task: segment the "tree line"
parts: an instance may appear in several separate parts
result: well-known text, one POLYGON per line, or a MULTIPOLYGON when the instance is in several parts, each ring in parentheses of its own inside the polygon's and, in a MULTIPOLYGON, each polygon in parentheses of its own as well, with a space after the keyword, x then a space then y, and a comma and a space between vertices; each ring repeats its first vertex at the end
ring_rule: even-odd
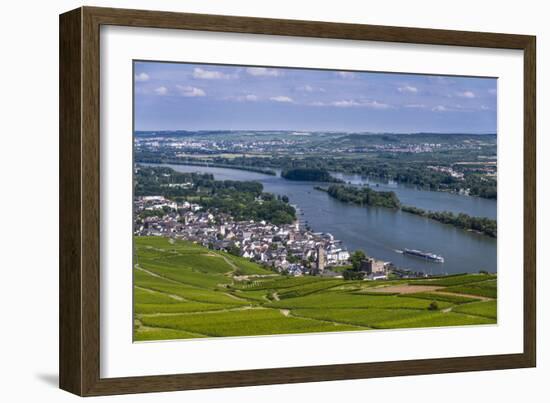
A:
POLYGON ((376 207, 383 207, 396 209, 400 207, 400 202, 394 191, 375 191, 368 187, 359 187, 340 185, 330 185, 328 189, 316 188, 318 190, 324 190, 332 197, 343 202, 369 206, 376 207))
POLYGON ((477 217, 462 213, 455 214, 447 211, 440 212, 430 211, 415 207, 402 205, 395 192, 389 191, 375 191, 366 186, 362 187, 343 185, 330 185, 327 189, 319 187, 315 187, 315 189, 327 192, 332 197, 343 202, 374 207, 382 207, 396 209, 400 209, 405 212, 431 219, 463 229, 478 232, 496 238, 497 236, 497 221, 484 217, 477 217))
POLYGON ((333 177, 326 169, 316 168, 293 168, 291 169, 286 169, 282 171, 281 176, 282 177, 288 180, 304 181, 323 182, 342 182, 341 180, 333 177))
POLYGON ((432 219, 445 224, 449 224, 462 229, 475 231, 496 238, 497 236, 497 221, 495 220, 484 217, 476 217, 461 213, 456 214, 446 211, 441 212, 427 211, 420 208, 409 206, 401 206, 402 211, 413 214, 432 219))
POLYGON ((428 165, 451 166, 453 162, 476 157, 474 153, 462 153, 457 155, 438 154, 420 155, 396 155, 389 153, 381 153, 375 156, 356 158, 339 158, 330 156, 308 156, 298 159, 293 156, 286 155, 267 157, 255 157, 251 156, 231 158, 213 157, 213 164, 220 164, 219 166, 243 169, 257 169, 282 168, 282 177, 292 180, 306 180, 331 182, 336 181, 331 175, 325 176, 330 172, 339 172, 383 179, 412 185, 428 190, 458 192, 468 189, 470 195, 491 199, 497 199, 497 183, 496 178, 491 178, 479 172, 465 170, 463 180, 446 173, 429 169, 428 165), (324 176, 323 180, 318 179, 317 175, 324 176))
POLYGON ((160 195, 177 202, 189 201, 197 203, 208 210, 231 215, 236 221, 249 220, 260 221, 264 220, 276 225, 289 224, 296 220, 296 211, 289 203, 288 196, 276 196, 270 193, 263 192, 263 186, 260 182, 249 181, 215 180, 213 175, 209 174, 189 173, 181 173, 166 167, 150 167, 138 166, 134 177, 135 183, 134 192, 136 196, 145 196, 160 195))

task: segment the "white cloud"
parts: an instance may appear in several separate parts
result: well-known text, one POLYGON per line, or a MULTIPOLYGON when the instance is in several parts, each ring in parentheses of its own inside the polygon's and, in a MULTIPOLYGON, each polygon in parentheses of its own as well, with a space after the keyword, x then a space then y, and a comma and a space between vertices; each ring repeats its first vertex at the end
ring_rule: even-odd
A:
POLYGON ((252 68, 247 68, 246 71, 249 75, 256 76, 270 76, 274 77, 282 75, 282 74, 279 70, 260 67, 250 67, 252 68))
POLYGON ((402 93, 417 93, 418 91, 418 89, 416 87, 408 85, 404 85, 404 86, 398 88, 398 91, 402 93))
POLYGON ((323 88, 319 87, 314 87, 310 85, 303 85, 305 86, 297 87, 298 92, 299 91, 308 92, 323 92, 327 91, 323 88))
POLYGON ((205 91, 199 88, 190 86, 186 86, 176 85, 176 87, 179 91, 182 96, 189 97, 197 97, 204 96, 206 95, 205 91))
POLYGON ((384 103, 383 103, 376 101, 366 101, 361 105, 369 108, 378 109, 387 109, 391 108, 391 105, 384 103))
POLYGON ((487 111, 485 110, 490 110, 490 109, 489 107, 485 105, 481 105, 480 108, 482 110, 487 111))
POLYGON ((288 103, 292 103, 294 102, 293 99, 287 96, 273 96, 275 97, 270 97, 269 99, 276 102, 288 103))
POLYGON ((389 109, 393 107, 391 105, 373 100, 355 100, 352 99, 348 100, 340 100, 328 102, 316 101, 309 104, 311 106, 332 106, 341 108, 356 107, 364 107, 374 109, 389 109))
POLYGON ((334 73, 341 78, 348 79, 352 79, 355 77, 355 73, 346 71, 339 71, 334 73))
POLYGON ((435 112, 445 112, 464 113, 468 113, 475 112, 481 110, 490 110, 490 108, 484 105, 478 106, 466 106, 459 104, 456 104, 448 106, 442 105, 438 105, 430 109, 435 112))
POLYGON ((150 78, 150 77, 147 73, 143 72, 142 73, 136 74, 135 77, 135 81, 140 82, 144 82, 149 80, 150 78))
POLYGON ((168 89, 166 87, 162 86, 157 88, 153 91, 158 95, 166 95, 168 93, 168 89))
POLYGON ((496 88, 492 88, 488 90, 488 93, 492 95, 496 95, 497 94, 497 90, 496 88))
POLYGON ((201 68, 195 68, 193 72, 193 77, 199 79, 226 79, 235 78, 236 76, 234 75, 226 74, 222 72, 214 70, 205 70, 201 68))
POLYGON ((406 108, 426 109, 426 105, 422 104, 407 104, 403 106, 406 108))
POLYGON ((360 106, 362 105, 358 102, 354 100, 341 100, 337 101, 334 101, 330 103, 332 106, 341 107, 349 107, 360 106))
POLYGON ((233 96, 225 98, 227 99, 244 102, 248 101, 249 102, 254 102, 259 100, 260 99, 257 95, 251 94, 247 94, 245 95, 233 96))
POLYGON ((471 99, 476 97, 475 93, 471 91, 463 91, 465 92, 460 92, 456 94, 460 97, 467 98, 471 99))
POLYGON ((257 95, 252 94, 248 94, 243 96, 244 100, 249 101, 257 101, 259 99, 257 95))

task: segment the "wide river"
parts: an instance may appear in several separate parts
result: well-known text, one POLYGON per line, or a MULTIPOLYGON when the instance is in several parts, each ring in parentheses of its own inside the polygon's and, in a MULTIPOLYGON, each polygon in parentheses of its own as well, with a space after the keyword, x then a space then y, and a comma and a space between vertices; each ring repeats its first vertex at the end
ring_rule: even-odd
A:
MULTIPOLYGON (((272 176, 254 172, 225 168, 162 164, 180 172, 199 172, 212 173, 217 180, 256 181, 262 183, 266 192, 288 196, 291 204, 298 206, 300 214, 300 221, 307 223, 313 231, 330 233, 351 251, 359 249, 378 259, 392 262, 398 267, 412 269, 430 274, 477 272, 481 270, 497 272, 497 242, 494 238, 463 230, 428 219, 402 212, 384 208, 356 206, 344 203, 330 197, 324 192, 315 190, 314 186, 324 184, 304 181, 290 181, 278 176, 272 176), (435 253, 445 258, 445 263, 434 263, 399 253, 406 248, 435 253)), ((333 174, 346 181, 355 184, 368 184, 375 190, 394 190, 403 204, 435 211, 443 211, 462 212, 470 215, 496 218, 497 203, 493 200, 448 193, 428 191, 396 183, 383 183, 353 175, 333 174)))

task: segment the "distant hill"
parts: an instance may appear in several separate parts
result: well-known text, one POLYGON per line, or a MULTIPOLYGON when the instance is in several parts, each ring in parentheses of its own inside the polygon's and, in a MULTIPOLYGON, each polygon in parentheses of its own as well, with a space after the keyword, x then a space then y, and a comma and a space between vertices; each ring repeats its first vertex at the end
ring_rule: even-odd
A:
MULTIPOLYGON (((497 133, 450 133, 428 132, 396 133, 389 132, 385 133, 359 132, 336 132, 312 131, 307 134, 312 135, 332 136, 342 138, 364 138, 368 137, 372 139, 376 138, 380 139, 399 138, 427 138, 450 137, 470 137, 489 136, 496 137, 497 133)), ((296 135, 297 131, 289 130, 276 131, 270 130, 263 131, 259 130, 163 130, 157 130, 147 131, 137 130, 133 133, 138 137, 165 136, 192 136, 201 135, 201 136, 230 134, 265 135, 296 135)))

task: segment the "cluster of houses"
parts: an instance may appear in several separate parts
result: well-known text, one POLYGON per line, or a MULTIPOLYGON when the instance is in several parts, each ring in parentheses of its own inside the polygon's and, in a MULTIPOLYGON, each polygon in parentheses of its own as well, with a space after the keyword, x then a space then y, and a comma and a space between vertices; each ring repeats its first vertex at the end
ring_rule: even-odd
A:
POLYGON ((459 179, 464 179, 464 173, 457 171, 455 171, 452 167, 440 166, 434 166, 428 165, 427 168, 434 171, 444 173, 454 178, 459 179))
MULTIPOLYGON (((349 264, 350 253, 331 234, 314 232, 301 228, 299 222, 292 224, 276 225, 261 221, 234 221, 230 215, 204 211, 200 205, 188 202, 176 203, 161 196, 137 197, 134 202, 134 234, 140 236, 165 236, 192 241, 212 249, 229 251, 281 272, 296 276, 308 274, 316 274, 326 276, 341 276, 331 269, 349 264)), ((387 267, 371 259, 361 268, 371 277, 387 276, 387 267)))

